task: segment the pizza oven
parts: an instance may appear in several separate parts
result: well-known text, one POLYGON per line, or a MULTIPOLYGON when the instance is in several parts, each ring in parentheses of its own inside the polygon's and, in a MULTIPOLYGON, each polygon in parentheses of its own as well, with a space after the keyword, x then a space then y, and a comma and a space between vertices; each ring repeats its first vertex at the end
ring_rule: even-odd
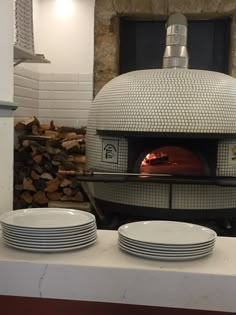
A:
POLYGON ((168 219, 207 218, 231 218, 236 217, 236 80, 230 76, 220 73, 208 71, 188 69, 187 36, 187 22, 185 17, 179 14, 173 14, 167 21, 166 49, 163 60, 163 69, 133 71, 116 77, 104 86, 94 99, 88 122, 87 133, 87 152, 88 168, 111 176, 100 177, 101 180, 91 179, 94 198, 106 212, 124 213, 137 216, 168 219))

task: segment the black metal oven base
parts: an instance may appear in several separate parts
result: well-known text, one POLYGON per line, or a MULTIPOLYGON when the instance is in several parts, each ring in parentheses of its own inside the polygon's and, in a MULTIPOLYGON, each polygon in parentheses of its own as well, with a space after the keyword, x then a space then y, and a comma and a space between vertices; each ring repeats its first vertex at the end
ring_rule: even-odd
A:
POLYGON ((197 219, 199 220, 204 219, 213 220, 231 218, 236 218, 236 208, 220 209, 206 209, 208 210, 200 209, 199 210, 193 209, 184 209, 186 210, 178 209, 169 209, 146 207, 129 205, 111 202, 95 198, 97 203, 104 213, 108 215, 112 213, 114 214, 127 215, 137 217, 156 219, 171 220, 190 220, 197 219))
POLYGON ((96 201, 104 213, 105 217, 104 222, 97 220, 98 228, 103 229, 117 230, 122 225, 131 222, 145 220, 162 220, 177 221, 188 222, 202 225, 210 228, 216 231, 219 236, 225 236, 236 237, 236 208, 227 209, 193 210, 164 209, 156 208, 133 206, 104 201, 105 200, 96 199, 96 201))

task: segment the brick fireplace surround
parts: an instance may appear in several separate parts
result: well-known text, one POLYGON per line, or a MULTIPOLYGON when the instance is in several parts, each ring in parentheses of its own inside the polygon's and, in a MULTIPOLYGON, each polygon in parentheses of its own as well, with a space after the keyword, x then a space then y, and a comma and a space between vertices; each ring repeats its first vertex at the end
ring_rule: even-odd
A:
POLYGON ((189 19, 214 19, 220 17, 232 17, 230 46, 229 67, 229 74, 236 78, 236 0, 147 0, 96 0, 95 7, 95 40, 94 63, 94 91, 95 95, 105 84, 119 74, 119 21, 122 16, 130 17, 158 19, 166 20, 169 15, 173 13, 182 13, 189 19))

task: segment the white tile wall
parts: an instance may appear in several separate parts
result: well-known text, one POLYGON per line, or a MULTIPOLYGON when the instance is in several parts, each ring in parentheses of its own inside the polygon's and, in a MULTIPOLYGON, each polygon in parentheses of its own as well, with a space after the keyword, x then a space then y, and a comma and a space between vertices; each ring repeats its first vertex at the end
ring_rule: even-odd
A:
POLYGON ((93 97, 93 74, 63 73, 37 73, 21 67, 16 67, 15 70, 14 82, 15 88, 15 101, 18 106, 15 116, 15 120, 18 121, 26 117, 34 115, 38 117, 41 123, 47 123, 53 120, 56 124, 65 126, 78 127, 87 125, 87 120, 89 111, 93 97))
POLYGON ((38 108, 38 85, 39 87, 38 81, 39 77, 38 73, 29 70, 22 67, 14 67, 14 101, 18 107, 15 113, 15 122, 23 119, 26 117, 34 115, 38 117, 39 113, 38 108))

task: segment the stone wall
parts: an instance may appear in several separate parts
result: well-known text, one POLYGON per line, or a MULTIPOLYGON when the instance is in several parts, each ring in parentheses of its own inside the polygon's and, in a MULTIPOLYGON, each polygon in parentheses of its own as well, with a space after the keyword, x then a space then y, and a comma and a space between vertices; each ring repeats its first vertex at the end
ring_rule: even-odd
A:
POLYGON ((95 7, 95 45, 94 60, 94 82, 95 94, 110 80, 119 74, 119 21, 121 16, 132 17, 159 18, 166 19, 171 13, 183 13, 187 18, 202 19, 222 17, 232 17, 230 52, 229 74, 236 77, 236 0, 96 0, 95 7))

